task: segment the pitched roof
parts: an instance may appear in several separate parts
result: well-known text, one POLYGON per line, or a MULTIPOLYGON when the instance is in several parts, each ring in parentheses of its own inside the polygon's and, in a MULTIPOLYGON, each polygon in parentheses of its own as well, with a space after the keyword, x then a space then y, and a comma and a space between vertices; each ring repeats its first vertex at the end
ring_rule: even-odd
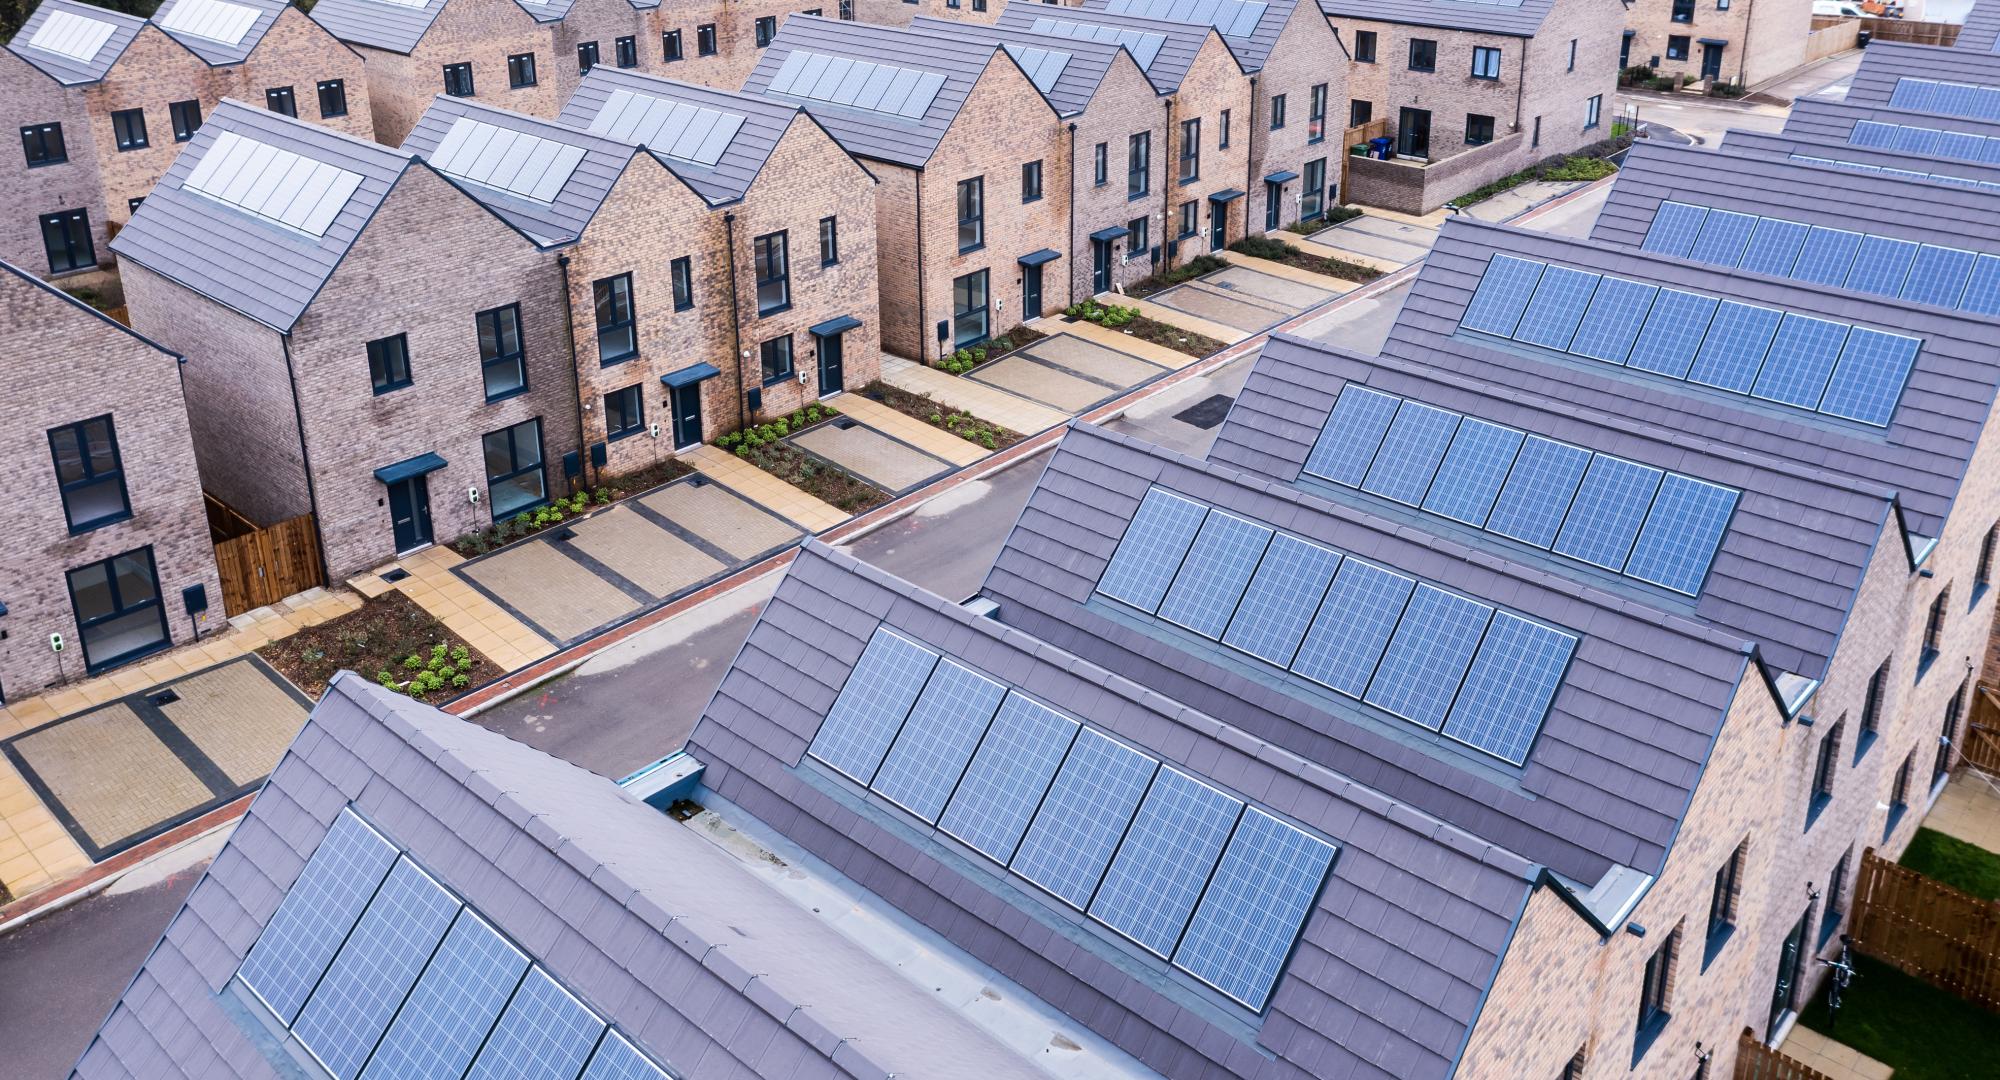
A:
POLYGON ((247 58, 289 4, 284 0, 164 0, 150 21, 209 64, 220 65, 239 63, 247 58))
POLYGON ((1121 678, 1010 625, 973 614, 824 545, 809 541, 769 602, 689 741, 710 790, 774 826, 959 946, 1134 1054, 1159 1074, 1421 1080, 1449 1075, 1527 894, 1534 867, 1520 858, 1263 741, 1247 731, 1121 678), (1124 944, 1077 912, 1022 886, 995 863, 803 757, 873 635, 883 626, 1235 795, 1328 835, 1339 848, 1330 877, 1261 1019, 1217 998, 1158 959, 1124 944))
POLYGON ((1713 630, 1493 551, 1217 464, 1201 462, 1100 429, 1078 424, 1054 455, 981 590, 999 603, 998 617, 1105 668, 1230 722, 1246 732, 1492 842, 1580 882, 1592 884, 1619 865, 1656 875, 1747 665, 1749 645, 1713 630), (1307 686, 1300 678, 1093 597, 1108 562, 1152 484, 1247 520, 1268 523, 1364 561, 1558 628, 1577 638, 1573 656, 1522 766, 1508 767, 1384 711, 1307 686))
POLYGON ((1978 0, 1967 13, 1954 47, 1959 50, 1978 52, 1989 52, 2000 51, 2000 3, 1995 0, 1978 0))
POLYGON ((1509 384, 1507 363, 1479 364, 1479 353, 1441 342, 1441 351, 1458 354, 1448 367, 1435 361, 1423 365, 1393 356, 1370 357, 1280 334, 1266 346, 1216 439, 1210 460, 1415 524, 1707 623, 1758 645, 1764 660, 1778 670, 1817 680, 1824 675, 1878 538, 1890 520, 1893 491, 1682 433, 1678 426, 1652 426, 1601 412, 1559 393, 1553 397, 1526 394, 1509 384), (1353 384, 1741 492, 1704 584, 1693 599, 1540 550, 1311 476, 1301 471, 1344 386, 1353 384))
MULTIPOLYGON (((2000 88, 2000 55, 1963 49, 1935 47, 1902 42, 1885 41, 1869 45, 1842 101, 1860 105, 1889 105, 1896 96, 1899 83, 1907 79, 1914 83, 1941 82, 2000 88)), ((1918 87, 1912 86, 1903 91, 1905 101, 1912 101, 1918 87)), ((1918 104, 1908 106, 1925 112, 1918 104)))
POLYGON ((110 245, 114 252, 283 333, 300 317, 413 159, 409 154, 353 138, 324 127, 224 99, 110 245))
POLYGON ((1805 99, 1794 103, 1783 130, 1785 134, 1890 149, 1911 159, 1910 168, 1928 168, 1928 163, 1952 160, 1982 162, 2000 160, 2000 147, 1989 148, 1982 144, 1983 139, 2000 139, 2000 120, 1989 121, 1940 115, 1878 105, 1805 99))
POLYGON ((1319 0, 1319 6, 1329 17, 1460 30, 1523 38, 1534 38, 1553 6, 1553 0, 1380 0, 1319 0))
POLYGON ((1286 23, 1299 5, 1299 0, 1084 0, 1082 8, 1214 27, 1226 40, 1246 71, 1260 70, 1274 47, 1286 23))
POLYGON ((308 15, 342 42, 406 54, 411 53, 441 12, 447 0, 426 0, 422 3, 404 3, 399 0, 317 0, 308 15))
POLYGON ((552 121, 439 94, 411 130, 401 149, 422 159, 460 183, 469 194, 545 247, 578 239, 635 154, 635 147, 552 121))
POLYGON ((1447 223, 1409 294, 1383 353, 1412 362, 1456 363, 1439 345, 1448 338, 1472 344, 1476 355, 1500 357, 1520 369, 1511 386, 1530 394, 1541 394, 1881 486, 1896 491, 1905 526, 1918 537, 1937 538, 2000 386, 2000 360, 1991 347, 1991 323, 1986 319, 1883 297, 1869 296, 1543 234, 1456 219, 1447 223), (1890 423, 1878 429, 1703 386, 1459 329, 1467 307, 1492 256, 1503 254, 1712 296, 1922 339, 1890 423))
POLYGON ((1210 35, 1220 36, 1207 24, 1167 21, 1111 12, 1032 3, 1008 4, 1002 11, 998 26, 1061 36, 1088 36, 1103 41, 1123 40, 1160 94, 1175 92, 1210 35))
POLYGON ((1061 116, 1070 117, 1086 111, 1122 46, 1115 43, 1037 33, 1024 28, 972 23, 919 15, 908 24, 915 30, 950 34, 1003 46, 1013 55, 1033 57, 1038 49, 1050 67, 1060 65, 1053 77, 1030 74, 1047 101, 1061 116))
POLYGON ((142 19, 71 0, 42 0, 6 48, 64 85, 79 85, 101 80, 147 22, 142 19))
MULTIPOLYGON (((49 300, 44 302, 59 301, 88 316, 105 328, 113 330, 154 350, 166 357, 181 359, 179 355, 31 272, 11 262, 0 260, 0 274, 10 275, 25 284, 48 294, 49 300)), ((37 332, 35 328, 26 326, 8 328, 17 332, 37 332)), ((7 284, 0 281, 0 288, 7 284)))
POLYGON ((1903 181, 1968 187, 2000 189, 2000 165, 1988 165, 1969 161, 1932 157, 1920 158, 1898 151, 1858 146, 1839 138, 1783 133, 1754 132, 1732 128, 1717 148, 1727 153, 1792 160, 1851 172, 1886 174, 1903 181))
POLYGON ((799 106, 749 93, 714 89, 600 65, 585 75, 557 119, 563 124, 629 142, 648 143, 653 155, 713 205, 742 199, 800 110, 799 106), (679 141, 712 121, 694 109, 717 114, 699 154, 691 157, 679 141), (721 136, 731 124, 736 125, 732 134, 721 136))

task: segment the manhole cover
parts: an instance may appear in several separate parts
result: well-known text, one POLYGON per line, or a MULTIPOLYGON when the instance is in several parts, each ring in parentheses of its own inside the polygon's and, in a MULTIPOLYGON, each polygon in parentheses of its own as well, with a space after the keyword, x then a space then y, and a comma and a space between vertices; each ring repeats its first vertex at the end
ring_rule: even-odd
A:
POLYGON ((857 421, 850 418, 842 417, 834 422, 834 426, 840 430, 850 430, 857 426, 857 421))
POLYGON ((1229 395, 1215 394, 1175 414, 1174 419, 1203 430, 1216 427, 1224 420, 1233 401, 1233 397, 1229 395))
POLYGON ((690 486, 699 488, 707 486, 710 481, 706 475, 696 474, 689 481, 690 486))
POLYGON ((381 574, 381 579, 386 583, 396 583, 408 578, 411 574, 406 570, 399 567, 381 574))
POLYGON ((169 689, 149 696, 148 700, 154 707, 161 707, 180 701, 180 696, 173 690, 169 689))
POLYGON ((565 542, 572 541, 576 538, 576 534, 572 528, 565 527, 557 531, 553 536, 553 540, 559 542, 565 542))

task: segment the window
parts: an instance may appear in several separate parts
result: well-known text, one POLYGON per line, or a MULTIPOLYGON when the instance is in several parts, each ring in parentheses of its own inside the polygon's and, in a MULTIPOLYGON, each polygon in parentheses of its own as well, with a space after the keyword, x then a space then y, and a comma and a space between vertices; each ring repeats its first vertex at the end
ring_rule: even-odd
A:
POLYGON ((1715 873, 1708 914, 1704 966, 1713 959, 1734 928, 1737 915, 1741 871, 1745 861, 1748 841, 1746 838, 1715 873))
POLYGON ((777 25, 777 20, 775 16, 764 16, 756 19, 754 25, 754 38, 756 47, 761 48, 768 46, 775 36, 777 25))
POLYGON ((1200 118, 1183 120, 1180 125, 1179 160, 1179 182, 1183 184, 1192 182, 1198 179, 1200 167, 1200 118))
POLYGON ((1128 140, 1128 199, 1142 197, 1150 191, 1150 132, 1142 132, 1131 135, 1128 140))
POLYGON ((1286 123, 1286 94, 1277 94, 1272 97, 1270 104, 1270 130, 1280 130, 1284 128, 1286 123))
POLYGON ((1108 143, 1096 143, 1093 149, 1093 186, 1103 187, 1108 181, 1108 143))
POLYGON ((1325 135, 1325 123, 1327 111, 1327 84, 1317 84, 1310 89, 1309 104, 1308 144, 1323 141, 1325 135))
POLYGON ((1934 787, 1946 777, 1951 766, 1958 725, 1963 716, 1966 696, 1971 684, 1971 679, 1969 675, 1955 690, 1947 705, 1939 736, 1931 783, 1934 787))
POLYGON ((1500 74, 1501 60, 1501 50, 1496 47, 1477 47, 1473 48, 1471 74, 1474 78, 1497 80, 1500 74))
POLYGON ((1719 11, 1726 11, 1730 9, 1731 0, 1716 0, 1716 9, 1719 11))
POLYGON ((1435 70, 1436 54, 1436 41, 1428 39, 1412 39, 1409 48, 1409 70, 1428 72, 1435 70))
POLYGON ((1885 660, 1871 677, 1867 686, 1860 718, 1855 757, 1858 762, 1876 739, 1884 706, 1890 671, 1890 661, 1885 660))
POLYGON ((501 521, 546 502, 546 493, 539 420, 533 419, 483 436, 483 455, 486 468, 491 509, 495 522, 501 521))
POLYGON ((1909 787, 1914 768, 1915 750, 1904 759, 1895 776, 1888 802, 1888 812, 1884 832, 1885 840, 1892 835, 1908 808, 1908 799, 1909 787))
POLYGON ((1354 61, 1361 63, 1376 63, 1377 33, 1373 31, 1356 31, 1354 35, 1354 61))
POLYGON ((55 470, 70 533, 78 534, 130 517, 130 509, 112 417, 109 414, 47 431, 55 470))
POLYGON ((1641 1055, 1670 1018, 1668 1011, 1680 931, 1677 927, 1648 959, 1643 972, 1638 1014, 1638 1046, 1635 1053, 1635 1058, 1641 1055))
POLYGON ((536 59, 533 52, 508 56, 508 73, 510 90, 531 87, 537 85, 536 59))
POLYGON ((1578 43, 1578 39, 1572 38, 1568 44, 1567 71, 1574 71, 1575 67, 1578 43))
POLYGON ((962 253, 975 250, 983 246, 983 176, 970 179, 957 183, 956 202, 958 219, 957 232, 958 250, 962 253))
POLYGON ((77 209, 42 215, 39 220, 51 273, 61 273, 94 267, 96 263, 87 210, 77 209))
POLYGON ((1693 22, 1694 6, 1694 0, 1672 0, 1671 13, 1671 21, 1678 23, 1689 23, 1693 22))
POLYGON ((1538 147, 1540 142, 1541 128, 1541 116, 1536 116, 1533 121, 1531 143, 1531 147, 1538 147))
POLYGON ((1220 112, 1218 127, 1218 149, 1227 149, 1230 143, 1231 127, 1231 110, 1224 109, 1220 112))
POLYGON ((1492 142, 1494 133, 1494 117, 1468 114, 1466 121, 1465 142, 1469 145, 1482 145, 1492 142))
POLYGON ((320 116, 324 119, 345 116, 348 111, 344 80, 325 80, 317 83, 317 97, 320 116))
POLYGON ((794 374, 792 336, 789 334, 762 342, 760 346, 760 368, 763 383, 767 385, 790 378, 794 374))
POLYGON ((1561 1075, 1560 1080, 1582 1080, 1584 1068, 1587 1062, 1586 1048, 1580 1048, 1567 1063, 1561 1075))
POLYGON ((855 17, 854 0, 840 0, 838 12, 840 20, 845 21, 855 21, 855 17))
POLYGON ((1128 222, 1127 227, 1129 233, 1128 246, 1128 256, 1136 256, 1150 251, 1149 217, 1141 216, 1128 222))
POLYGON ((1349 123, 1350 127, 1360 126, 1369 123, 1372 119, 1372 101, 1358 100, 1350 100, 1350 116, 1349 123))
POLYGON ((608 441, 617 441, 645 430, 642 382, 628 386, 604 395, 604 415, 608 441))
POLYGON ((1836 763, 1844 721, 1835 723, 1821 741, 1816 758, 1805 825, 1810 828, 1822 810, 1830 803, 1836 774, 1836 763))
POLYGON ((578 67, 580 73, 587 73, 600 62, 599 44, 595 41, 579 42, 577 48, 578 67))
POLYGON ((820 262, 822 267, 834 265, 839 262, 838 224, 836 217, 830 216, 819 220, 819 238, 820 262))
POLYGON ((1324 214, 1326 160, 1321 158, 1305 162, 1300 196, 1300 220, 1315 221, 1324 214))
POLYGON ((1825 897, 1825 904, 1820 927, 1819 943, 1822 947, 1833 938, 1844 916, 1845 908, 1843 898, 1853 851, 1851 845, 1831 870, 1825 897))
POLYGON ((145 547, 67 571, 67 581, 88 671, 96 672, 164 648, 169 642, 164 606, 160 602, 152 547, 145 547))
POLYGON ((956 278, 953 285, 953 348, 964 347, 984 340, 989 336, 988 313, 988 271, 981 270, 956 278))
POLYGON ((297 118, 297 106, 293 86, 268 88, 265 92, 267 110, 289 117, 297 118))
POLYGON ((444 93, 449 96, 460 97, 472 97, 475 92, 472 66, 469 62, 444 65, 444 93))
POLYGON ((2000 523, 1989 528, 1982 539, 1976 565, 1972 595, 1972 603, 1976 604, 1991 584, 1996 542, 2000 542, 2000 523))
POLYGON ((697 50, 699 56, 711 56, 717 54, 717 40, 715 24, 702 24, 697 27, 697 50))
POLYGON ((128 215, 135 214, 143 203, 145 198, 144 196, 128 198, 128 215))
POLYGON ((518 304, 479 313, 477 320, 480 353, 486 400, 490 402, 525 392, 527 384, 518 304))
POLYGON ((989 11, 988 0, 972 0, 972 10, 976 12, 984 12, 989 11))
POLYGON ((1588 130, 1598 127, 1601 119, 1601 111, 1602 95, 1593 95, 1586 101, 1586 117, 1584 129, 1588 130))
POLYGON ((615 63, 618 68, 634 68, 638 66, 636 38, 632 36, 617 37, 614 42, 614 53, 615 63))
POLYGON ((1938 657, 1941 646, 1941 641, 1950 589, 1946 586, 1934 599, 1929 609, 1923 634, 1918 666, 1918 679, 1938 657))
POLYGON ((782 231, 754 238, 753 255, 758 313, 760 317, 784 311, 790 307, 788 244, 788 232, 782 231))
POLYGON ((20 129, 27 165, 32 168, 63 163, 68 160, 61 123, 24 126, 20 129))
POLYGON ((630 359, 638 354, 631 273, 593 282, 593 297, 600 365, 606 366, 630 359))
POLYGON ((684 256, 673 260, 670 267, 672 284, 674 309, 678 311, 690 308, 694 305, 694 292, 691 267, 691 257, 684 256))
POLYGON ((662 38, 663 62, 677 62, 684 58, 682 34, 681 29, 674 29, 663 33, 662 38))
POLYGON ((112 112, 111 117, 113 126, 116 146, 119 151, 131 151, 145 148, 149 145, 144 117, 143 109, 131 109, 112 112))
POLYGON ((1198 230, 1198 203, 1192 199, 1181 203, 1178 208, 1178 227, 1177 238, 1186 238, 1194 235, 1198 230))
POLYGON ((1038 201, 1043 197, 1043 162, 1039 160, 1025 163, 1021 167, 1021 202, 1026 203, 1038 201))
POLYGON ((366 348, 373 392, 377 396, 412 385, 406 335, 399 334, 394 336, 369 342, 366 348))
POLYGON ((199 102, 195 100, 185 100, 169 104, 170 119, 175 142, 179 143, 189 141, 202 125, 202 116, 199 102))
POLYGON ((1690 38, 1686 36, 1669 36, 1666 53, 1667 60, 1684 60, 1688 59, 1690 38))

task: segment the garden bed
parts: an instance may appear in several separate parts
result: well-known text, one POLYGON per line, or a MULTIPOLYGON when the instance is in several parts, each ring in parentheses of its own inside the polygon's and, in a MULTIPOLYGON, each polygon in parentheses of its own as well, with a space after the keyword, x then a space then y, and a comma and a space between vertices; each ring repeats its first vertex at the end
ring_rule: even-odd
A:
POLYGON ((449 542, 450 549, 467 558, 477 557, 496 549, 630 496, 643 493, 692 473, 694 468, 679 458, 673 458, 625 475, 607 479, 594 490, 552 500, 545 506, 522 513, 482 530, 461 535, 449 542))
POLYGON ((1227 268, 1228 262, 1219 256, 1205 253, 1168 270, 1148 276, 1127 286, 1124 291, 1125 295, 1132 298, 1142 298, 1205 275, 1227 268))
POLYGON ((876 380, 863 388, 862 395, 901 413, 942 429, 985 449, 995 451, 1005 449, 1021 441, 1026 436, 1006 428, 982 420, 964 411, 955 409, 929 396, 911 392, 876 380))
POLYGON ((822 403, 810 404, 783 418, 727 434, 715 441, 718 448, 729 451, 774 476, 849 514, 857 514, 889 501, 891 495, 855 476, 812 456, 782 440, 840 416, 839 410, 822 403))
POLYGON ((1230 250, 1252 257, 1274 261, 1287 266, 1326 276, 1365 284, 1384 276, 1384 271, 1347 260, 1310 254, 1282 240, 1270 237, 1258 236, 1241 239, 1230 246, 1230 250))
POLYGON ((310 698, 319 699, 334 674, 345 668, 435 705, 505 675, 505 670, 449 631, 442 622, 400 592, 390 591, 367 601, 361 608, 265 645, 255 651, 310 698))
POLYGON ((1448 205, 1462 209, 1524 184, 1537 181, 1562 182, 1590 182, 1612 175, 1617 171, 1617 166, 1606 158, 1631 145, 1631 134, 1625 133, 1592 145, 1575 154, 1557 156, 1484 186, 1450 201, 1448 205))
POLYGON ((963 375, 982 365, 999 359, 1010 353, 1049 335, 1021 323, 1001 335, 976 346, 959 349, 939 362, 939 368, 949 374, 963 375))
MULTIPOLYGON (((1102 304, 1093 299, 1078 303, 1065 310, 1065 317, 1071 321, 1084 321, 1198 358, 1208 356, 1226 347, 1226 343, 1141 314, 1137 308, 1111 304, 1102 304)), ((1219 260, 1226 267, 1227 261, 1219 260)))
POLYGON ((1308 221, 1296 221, 1284 227, 1285 231, 1300 235, 1309 236, 1333 226, 1365 215, 1363 210, 1348 206, 1335 206, 1326 211, 1320 218, 1308 221))

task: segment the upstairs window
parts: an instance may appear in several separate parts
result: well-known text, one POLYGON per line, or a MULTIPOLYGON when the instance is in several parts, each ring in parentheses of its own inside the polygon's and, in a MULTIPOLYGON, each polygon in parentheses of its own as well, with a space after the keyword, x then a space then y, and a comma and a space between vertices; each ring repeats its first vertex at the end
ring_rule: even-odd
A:
POLYGON ((202 115, 199 101, 190 99, 171 103, 169 109, 174 141, 180 143, 191 140, 202 124, 202 115))
POLYGON ((717 37, 715 24, 702 24, 697 27, 697 50, 699 56, 711 56, 717 54, 717 37))
POLYGON ((509 55, 508 62, 509 89, 518 89, 536 86, 538 82, 535 55, 531 53, 509 55))
POLYGON ((69 530, 74 535, 131 517, 130 508, 112 416, 106 415, 49 430, 48 437, 69 530))
POLYGON ((685 256, 674 259, 670 265, 674 309, 677 311, 689 309, 694 305, 694 288, 692 279, 691 258, 685 256))
POLYGON ((399 334, 391 337, 369 342, 366 346, 373 393, 377 396, 412 385, 406 335, 399 334))
POLYGON ((1409 69, 1415 71, 1430 72, 1435 70, 1436 58, 1436 41, 1428 39, 1412 39, 1409 48, 1409 69))
POLYGON ((663 32, 662 40, 663 61, 671 63, 682 60, 684 56, 682 34, 680 28, 663 32))
POLYGON ((1694 14, 1694 0, 1672 0, 1671 11, 1671 21, 1678 23, 1692 23, 1694 14))
POLYGON ((61 122, 26 126, 20 129, 27 165, 31 168, 64 163, 68 160, 61 122))
POLYGON ((1324 140, 1328 93, 1327 84, 1319 84, 1311 87, 1309 103, 1308 143, 1315 143, 1324 140))
POLYGON ((959 253, 964 253, 979 249, 984 243, 983 218, 983 176, 958 182, 956 193, 957 221, 957 241, 959 253))
POLYGON ((838 223, 836 217, 830 216, 821 219, 819 223, 819 233, 820 263, 822 267, 836 265, 839 261, 838 223))
POLYGON ((1867 686, 1860 718, 1856 749, 1856 761, 1861 758, 1877 737, 1884 708, 1890 673, 1890 661, 1886 660, 1871 676, 1867 686))
POLYGON ((1975 571, 1972 598, 1972 603, 1977 603, 1982 597, 1991 583, 1994 563, 1996 542, 2000 542, 2000 524, 1996 524, 1982 537, 1975 571))
POLYGON ((1201 123, 1199 118, 1182 121, 1180 125, 1179 156, 1179 182, 1185 184, 1198 179, 1200 170, 1200 135, 1201 123))
POLYGON ((478 314, 477 318, 479 345, 486 401, 491 402, 526 392, 527 385, 519 305, 510 305, 478 314))
POLYGON ((1680 931, 1677 927, 1648 959, 1643 970, 1638 1007, 1637 1044, 1635 1048, 1635 1060, 1642 1055, 1670 1019, 1670 1001, 1674 983, 1680 931))
POLYGON ((1497 80, 1500 74, 1501 62, 1501 50, 1496 47, 1474 47, 1472 55, 1471 75, 1475 78, 1490 80, 1497 80))
POLYGON ((1282 94, 1272 95, 1270 103, 1270 130, 1282 130, 1286 124, 1286 95, 1282 94))
POLYGON ((472 97, 475 92, 472 65, 468 62, 445 65, 443 69, 444 85, 444 93, 449 96, 458 97, 472 97))
POLYGON ((1021 200, 1024 204, 1040 200, 1043 195, 1043 162, 1039 160, 1025 163, 1021 167, 1021 200))
POLYGON ((348 108, 344 84, 344 80, 325 80, 318 83, 316 89, 320 115, 323 119, 346 116, 348 112, 348 108))
POLYGON ((1824 808, 1831 802, 1837 770, 1837 759, 1845 721, 1835 723, 1821 741, 1816 755, 1805 825, 1810 828, 1824 808))
POLYGON ((1356 31, 1354 35, 1354 60, 1359 63, 1376 63, 1377 33, 1373 31, 1356 31))
POLYGON ((593 282, 594 309, 600 364, 606 366, 630 359, 638 354, 632 287, 632 275, 628 273, 593 282))
POLYGON ((119 151, 131 151, 145 148, 149 145, 143 109, 131 109, 113 112, 111 116, 116 146, 119 151))
POLYGON ((1843 897, 1847 884, 1849 870, 1854 851, 1851 846, 1843 854, 1831 871, 1825 895, 1825 902, 1819 936, 1819 944, 1823 947, 1834 937, 1844 917, 1845 907, 1843 897))
POLYGON ((1735 927, 1738 912, 1741 877, 1747 851, 1748 839, 1742 841, 1717 871, 1713 881, 1706 930, 1707 945, 1704 966, 1714 958, 1735 927))
POLYGON ((587 73, 599 63, 600 59, 599 43, 595 41, 579 42, 577 46, 578 67, 580 73, 587 73))
POLYGON ((777 26, 777 20, 775 16, 766 16, 757 18, 754 24, 754 39, 756 47, 761 48, 768 46, 775 37, 777 26))
POLYGON ((1128 198, 1136 198, 1146 195, 1150 188, 1150 132, 1140 132, 1130 136, 1128 140, 1128 198))
POLYGON ((789 284, 788 232, 782 231, 754 238, 753 247, 757 305, 759 317, 784 311, 791 306, 789 284))
POLYGON ((1231 130, 1231 110, 1225 109, 1220 112, 1218 120, 1218 149, 1226 149, 1230 146, 1231 130))
POLYGON ((615 62, 617 67, 623 69, 637 68, 638 64, 636 38, 631 36, 617 38, 614 43, 615 51, 615 62))
POLYGON ((294 88, 290 86, 269 88, 265 91, 267 110, 284 116, 296 118, 298 114, 294 88))
POLYGON ((1100 187, 1105 185, 1108 181, 1108 143, 1099 142, 1093 148, 1093 185, 1100 187))
POLYGON ((1919 662, 1918 678, 1937 660, 1941 647, 1941 639, 1945 621, 1950 589, 1946 586, 1934 599, 1929 608, 1923 633, 1919 662))

